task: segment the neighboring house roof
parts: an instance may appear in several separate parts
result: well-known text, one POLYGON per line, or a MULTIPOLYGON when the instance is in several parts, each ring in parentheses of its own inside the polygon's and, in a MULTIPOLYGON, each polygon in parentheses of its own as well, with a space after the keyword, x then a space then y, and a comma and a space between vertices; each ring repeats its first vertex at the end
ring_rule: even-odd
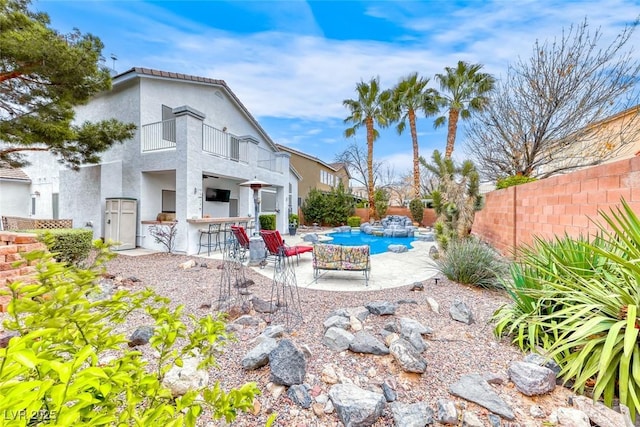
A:
POLYGON ((113 84, 116 85, 120 80, 124 81, 129 79, 134 74, 156 78, 178 80, 188 81, 222 87, 242 111, 256 127, 268 143, 276 150, 276 144, 268 135, 262 127, 240 100, 228 86, 224 80, 215 79, 179 73, 170 72, 140 67, 134 67, 113 77, 113 84))
MULTIPOLYGON (((276 146, 279 150, 288 152, 308 159, 316 162, 336 172, 341 168, 336 168, 330 164, 324 162, 318 158, 302 152, 280 144, 276 144, 276 146)), ((342 163, 339 164, 342 165, 342 163)))
POLYGON ((351 178, 350 172, 349 171, 348 164, 344 162, 334 162, 336 163, 331 163, 330 166, 334 168, 337 171, 341 169, 344 169, 349 179, 351 178))
POLYGON ((290 164, 290 170, 294 175, 297 179, 298 181, 302 181, 303 179, 303 178, 299 172, 295 169, 293 165, 290 164))
POLYGON ((22 169, 9 167, 8 165, 0 163, 0 180, 23 181, 21 182, 29 183, 32 181, 29 177, 22 169))

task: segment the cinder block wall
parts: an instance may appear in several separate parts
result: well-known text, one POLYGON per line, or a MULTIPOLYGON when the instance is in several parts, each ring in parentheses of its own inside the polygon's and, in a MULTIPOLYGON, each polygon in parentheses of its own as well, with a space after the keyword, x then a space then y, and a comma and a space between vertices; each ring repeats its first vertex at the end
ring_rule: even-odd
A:
POLYGON ((610 209, 619 206, 622 197, 628 202, 636 214, 640 215, 640 157, 632 158, 588 168, 564 175, 549 178, 526 184, 486 193, 485 207, 476 214, 472 232, 488 242, 506 255, 512 255, 516 247, 525 244, 532 244, 536 235, 547 240, 566 234, 573 237, 590 234, 598 229, 590 219, 601 221, 598 211, 610 213, 610 209))
MULTIPOLYGON (((35 267, 22 263, 16 267, 13 265, 18 261, 22 260, 22 254, 37 250, 47 249, 45 245, 37 240, 36 235, 27 233, 0 232, 0 290, 7 290, 7 284, 19 280, 26 281, 32 279, 35 272, 35 267)), ((6 307, 11 298, 10 296, 0 296, 0 312, 6 311, 6 307)))

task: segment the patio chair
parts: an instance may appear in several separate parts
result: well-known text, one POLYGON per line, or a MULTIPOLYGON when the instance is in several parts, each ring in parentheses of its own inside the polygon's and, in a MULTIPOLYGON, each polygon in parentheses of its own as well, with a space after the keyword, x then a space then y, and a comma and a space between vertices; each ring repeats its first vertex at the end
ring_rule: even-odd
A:
POLYGON ((246 253, 249 249, 249 245, 250 243, 249 238, 244 227, 240 226, 233 225, 231 227, 231 231, 235 239, 234 246, 234 253, 239 255, 239 258, 242 262, 246 257, 246 253))
POLYGON ((271 259, 275 262, 276 266, 280 265, 284 258, 292 256, 296 256, 297 263, 299 266, 299 260, 300 254, 313 251, 313 247, 303 245, 287 246, 281 236, 278 230, 260 230, 260 234, 264 241, 267 252, 267 259, 271 259))

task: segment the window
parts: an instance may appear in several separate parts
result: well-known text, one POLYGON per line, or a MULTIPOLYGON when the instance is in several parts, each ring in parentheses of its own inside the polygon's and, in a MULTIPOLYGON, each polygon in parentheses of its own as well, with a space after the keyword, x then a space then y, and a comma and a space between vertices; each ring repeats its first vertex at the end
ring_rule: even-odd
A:
POLYGON ((176 213, 176 191, 170 190, 162 190, 162 213, 176 213))
POLYGON ((276 212, 276 202, 277 198, 276 196, 276 192, 263 190, 260 192, 261 196, 261 211, 266 212, 276 212))
POLYGON ((36 213, 36 197, 34 196, 32 196, 31 201, 31 215, 35 215, 36 213))

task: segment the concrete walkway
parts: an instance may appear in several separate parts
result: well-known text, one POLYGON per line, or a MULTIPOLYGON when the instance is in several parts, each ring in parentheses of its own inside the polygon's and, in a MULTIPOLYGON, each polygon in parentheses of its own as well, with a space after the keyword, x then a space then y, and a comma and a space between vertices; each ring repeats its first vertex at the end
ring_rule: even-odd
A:
MULTIPOLYGON (((365 283, 363 272, 353 271, 321 271, 317 279, 313 278, 312 253, 301 254, 298 264, 294 258, 290 259, 294 269, 298 287, 317 290, 338 291, 373 291, 409 285, 415 282, 424 281, 437 275, 434 262, 429 255, 429 249, 434 246, 435 242, 414 241, 412 244, 413 248, 404 253, 396 253, 388 252, 371 256, 371 270, 367 287, 365 283)), ((265 267, 248 267, 272 280, 274 276, 274 267, 273 262, 269 262, 265 267)), ((292 236, 283 236, 287 245, 309 244, 303 241, 304 235, 314 231, 308 231, 292 236)), ((146 254, 154 252, 138 248, 133 250, 120 251, 119 254, 132 256, 146 254)), ((205 258, 217 259, 222 260, 222 253, 218 251, 208 256, 204 253, 197 256, 205 258)))

